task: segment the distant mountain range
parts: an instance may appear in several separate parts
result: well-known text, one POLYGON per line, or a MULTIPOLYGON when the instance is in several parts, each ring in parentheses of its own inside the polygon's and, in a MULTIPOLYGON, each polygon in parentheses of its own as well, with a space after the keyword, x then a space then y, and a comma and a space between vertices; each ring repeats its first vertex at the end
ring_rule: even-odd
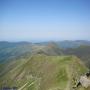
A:
MULTIPOLYGON (((90 41, 86 41, 86 40, 75 40, 75 41, 64 40, 64 41, 57 41, 53 43, 56 43, 60 48, 67 49, 67 48, 75 48, 81 46, 81 45, 90 45, 90 41)), ((48 43, 50 43, 50 42, 41 42, 41 43, 35 43, 40 45, 47 45, 48 43)), ((51 41, 51 42, 53 42, 51 41)))
MULTIPOLYGON (((84 74, 89 70, 90 66, 90 41, 76 40, 78 41, 67 41, 49 42, 34 43, 26 42, 6 42, 4 41, 0 42, 0 88, 7 87, 5 86, 13 87, 17 87, 18 89, 19 90, 73 90, 73 87, 77 81, 79 79, 80 75, 84 74)), ((79 90, 90 90, 90 88, 84 89, 86 88, 80 87, 76 89, 79 90)))
POLYGON ((6 42, 4 41, 0 42, 0 62, 4 62, 4 61, 17 58, 21 57, 25 57, 24 56, 29 54, 29 56, 35 54, 41 54, 39 53, 43 54, 42 53, 46 55, 63 55, 61 54, 65 55, 63 54, 69 55, 67 54, 71 55, 75 55, 83 60, 86 64, 87 65, 88 63, 88 67, 90 67, 90 63, 87 62, 90 62, 90 54, 89 56, 90 50, 90 41, 80 40, 73 41, 69 41, 65 40, 67 41, 50 42, 33 43, 29 42, 15 42, 17 43, 13 42, 6 42))

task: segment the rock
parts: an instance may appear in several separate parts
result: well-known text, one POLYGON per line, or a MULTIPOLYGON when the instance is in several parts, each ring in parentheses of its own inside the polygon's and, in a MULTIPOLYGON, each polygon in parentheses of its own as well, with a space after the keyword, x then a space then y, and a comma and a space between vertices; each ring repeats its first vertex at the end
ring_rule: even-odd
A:
POLYGON ((90 80, 86 77, 88 76, 81 76, 80 78, 80 82, 82 86, 86 88, 90 86, 90 80))

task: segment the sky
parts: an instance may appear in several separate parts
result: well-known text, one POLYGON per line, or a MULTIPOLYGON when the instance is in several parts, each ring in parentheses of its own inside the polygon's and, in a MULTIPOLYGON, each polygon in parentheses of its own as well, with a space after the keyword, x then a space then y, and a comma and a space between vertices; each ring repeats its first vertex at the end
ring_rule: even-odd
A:
POLYGON ((36 41, 34 42, 41 41, 47 41, 51 40, 55 41, 64 40, 90 40, 90 0, 0 0, 0 41, 36 41))

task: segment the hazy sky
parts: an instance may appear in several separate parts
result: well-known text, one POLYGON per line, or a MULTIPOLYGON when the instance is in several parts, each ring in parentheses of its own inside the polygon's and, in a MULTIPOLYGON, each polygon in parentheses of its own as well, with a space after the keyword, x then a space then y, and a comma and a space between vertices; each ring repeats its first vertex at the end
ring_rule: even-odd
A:
POLYGON ((83 40, 90 40, 90 0, 0 0, 0 41, 4 40, 5 41, 38 41, 55 40, 78 40, 76 39, 83 40))

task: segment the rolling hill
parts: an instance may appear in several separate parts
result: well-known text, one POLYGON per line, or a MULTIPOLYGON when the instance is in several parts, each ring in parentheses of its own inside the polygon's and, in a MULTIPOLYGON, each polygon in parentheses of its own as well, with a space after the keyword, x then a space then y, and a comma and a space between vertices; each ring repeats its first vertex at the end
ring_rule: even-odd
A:
POLYGON ((60 49, 56 43, 49 43, 46 45, 40 45, 32 43, 24 42, 13 43, 9 42, 0 42, 0 62, 2 62, 2 63, 7 61, 10 60, 16 59, 22 57, 23 57, 29 54, 30 57, 30 55, 41 54, 39 53, 43 54, 42 53, 46 55, 60 55, 64 53, 62 53, 62 49, 60 49))
POLYGON ((74 40, 76 41, 69 40, 66 40, 62 41, 52 41, 46 42, 36 43, 34 44, 43 45, 47 45, 49 43, 56 43, 60 48, 65 49, 72 48, 76 48, 82 45, 90 46, 90 41, 84 40, 74 40))
POLYGON ((87 66, 90 68, 90 46, 83 45, 81 46, 80 46, 76 48, 71 48, 64 50, 64 54, 69 55, 75 55, 81 59, 86 65, 87 66))
MULTIPOLYGON (((0 87, 17 87, 18 89, 19 90, 70 90, 74 89, 72 88, 75 84, 75 82, 79 79, 80 75, 81 75, 88 71, 88 70, 85 66, 77 57, 73 56, 49 56, 41 54, 37 54, 39 55, 33 55, 35 56, 28 57, 25 59, 24 59, 13 61, 4 66, 2 73, 1 75, 0 73, 0 87)), ((77 90, 79 90, 78 88, 77 90)))
POLYGON ((3 87, 13 88, 13 87, 19 90, 90 90, 90 88, 88 88, 86 89, 81 86, 76 89, 73 88, 77 83, 81 75, 85 74, 89 69, 88 68, 90 65, 90 54, 89 56, 90 50, 90 46, 88 41, 72 41, 74 42, 69 41, 63 42, 48 42, 36 43, 20 42, 16 43, 4 42, 0 42, 0 89, 2 90, 3 87), (71 42, 71 46, 70 44, 71 42))

